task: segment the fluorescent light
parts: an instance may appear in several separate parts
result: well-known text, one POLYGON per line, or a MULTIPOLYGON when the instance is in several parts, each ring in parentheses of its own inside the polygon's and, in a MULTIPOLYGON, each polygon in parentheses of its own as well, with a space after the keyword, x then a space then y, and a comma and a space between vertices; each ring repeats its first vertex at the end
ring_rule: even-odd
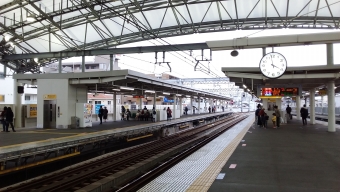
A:
POLYGON ((197 98, 197 96, 194 96, 194 98, 197 98))
POLYGON ((120 89, 111 89, 114 91, 120 91, 120 89))
POLYGON ((121 86, 120 85, 120 89, 130 90, 134 90, 134 88, 127 87, 121 86))
POLYGON ((251 90, 247 89, 248 92, 251 92, 249 91, 251 90))
POLYGON ((171 94, 167 92, 163 92, 164 95, 169 95, 171 94))
POLYGON ((183 96, 180 94, 176 94, 176 96, 183 96))
POLYGON ((36 20, 35 17, 30 15, 31 16, 27 16, 27 21, 32 22, 36 20))
POLYGON ((155 93, 155 91, 151 90, 145 90, 145 92, 150 93, 155 93))
POLYGON ((11 37, 7 35, 5 35, 4 39, 5 37, 5 41, 9 41, 11 37))
POLYGON ((192 97, 190 95, 186 95, 186 97, 192 97))
POLYGON ((37 64, 38 62, 38 58, 34 58, 34 60, 37 64))
POLYGON ((243 86, 244 88, 248 88, 247 87, 244 83, 243 86))

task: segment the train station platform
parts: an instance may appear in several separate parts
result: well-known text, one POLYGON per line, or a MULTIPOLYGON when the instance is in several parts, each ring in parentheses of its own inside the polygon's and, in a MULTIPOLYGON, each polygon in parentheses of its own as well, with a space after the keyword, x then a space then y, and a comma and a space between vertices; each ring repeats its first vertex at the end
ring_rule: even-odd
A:
POLYGON ((280 129, 274 129, 270 128, 264 129, 252 124, 254 120, 254 116, 250 115, 247 119, 230 129, 207 145, 188 157, 138 191, 140 192, 151 191, 170 191, 176 187, 177 191, 185 191, 189 192, 204 191, 214 192, 225 191, 246 192, 250 191, 273 192, 278 191, 282 192, 287 191, 301 192, 318 191, 336 192, 340 191, 339 179, 340 177, 340 132, 332 133, 328 132, 327 126, 319 124, 303 126, 301 121, 293 120, 287 124, 283 124, 280 129))
POLYGON ((101 142, 108 142, 115 139, 124 138, 131 136, 146 136, 151 135, 161 129, 180 129, 182 125, 186 125, 199 120, 203 122, 212 118, 216 118, 233 113, 228 111, 229 112, 222 112, 188 115, 181 116, 181 118, 169 121, 162 121, 158 122, 129 120, 131 121, 104 122, 103 124, 95 123, 92 128, 72 129, 26 129, 28 128, 19 129, 14 134, 13 132, 7 133, 4 132, 0 133, 0 163, 6 161, 36 155, 34 154, 49 153, 54 153, 59 151, 72 149, 73 151, 77 151, 83 146, 94 145, 101 142))

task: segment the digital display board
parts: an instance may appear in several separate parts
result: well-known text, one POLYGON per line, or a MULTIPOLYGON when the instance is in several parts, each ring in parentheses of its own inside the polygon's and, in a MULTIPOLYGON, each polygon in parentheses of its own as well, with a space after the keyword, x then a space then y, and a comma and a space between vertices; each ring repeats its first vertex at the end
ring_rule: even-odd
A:
POLYGON ((261 96, 298 96, 299 94, 299 89, 295 87, 291 88, 261 88, 261 96))

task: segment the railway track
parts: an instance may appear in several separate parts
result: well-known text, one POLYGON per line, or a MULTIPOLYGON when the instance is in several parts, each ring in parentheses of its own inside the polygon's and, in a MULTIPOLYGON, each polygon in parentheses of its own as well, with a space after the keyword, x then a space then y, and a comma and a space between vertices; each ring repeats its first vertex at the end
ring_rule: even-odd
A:
MULTIPOLYGON (((229 116, 223 120, 217 121, 212 124, 205 125, 183 131, 162 139, 128 149, 112 155, 108 154, 104 158, 98 159, 95 161, 89 161, 56 174, 52 174, 44 177, 40 177, 29 182, 19 184, 0 190, 4 192, 26 192, 44 191, 48 192, 57 191, 62 191, 66 192, 70 191, 85 190, 85 188, 91 188, 91 184, 108 177, 112 178, 118 175, 122 178, 122 173, 130 167, 138 164, 142 164, 149 159, 158 156, 166 151, 173 151, 177 148, 186 149, 184 153, 177 155, 177 159, 167 163, 163 163, 161 168, 154 170, 148 174, 136 180, 136 175, 125 176, 124 179, 120 179, 120 183, 115 182, 115 186, 110 186, 106 189, 101 188, 101 191, 105 191, 109 190, 114 191, 129 191, 134 190, 144 182, 157 174, 161 169, 165 169, 169 166, 205 143, 216 137, 222 132, 247 117, 247 115, 236 115, 238 114, 229 116), (130 183, 131 178, 139 182, 134 182, 130 183)), ((160 158, 157 160, 164 160, 170 156, 160 158)))

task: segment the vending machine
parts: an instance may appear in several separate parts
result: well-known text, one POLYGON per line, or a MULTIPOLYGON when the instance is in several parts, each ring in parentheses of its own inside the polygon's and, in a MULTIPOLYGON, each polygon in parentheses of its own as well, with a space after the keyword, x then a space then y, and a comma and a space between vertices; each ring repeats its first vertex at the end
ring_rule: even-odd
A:
POLYGON ((88 127, 92 127, 92 104, 86 103, 76 103, 76 115, 79 119, 79 127, 83 128, 88 127))

